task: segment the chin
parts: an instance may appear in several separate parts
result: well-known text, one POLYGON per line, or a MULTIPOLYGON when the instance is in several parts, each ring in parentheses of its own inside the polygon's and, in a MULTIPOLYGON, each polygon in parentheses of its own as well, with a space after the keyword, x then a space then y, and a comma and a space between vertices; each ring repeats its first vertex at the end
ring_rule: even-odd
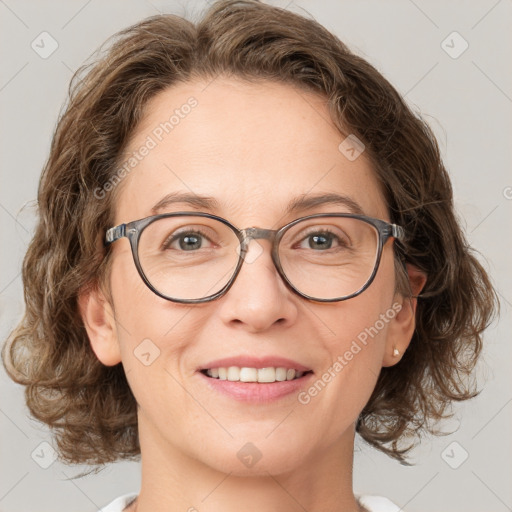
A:
POLYGON ((258 476, 267 477, 269 473, 275 475, 290 472, 305 464, 306 451, 295 439, 287 443, 277 436, 274 441, 262 437, 250 442, 249 437, 242 441, 234 439, 224 445, 219 445, 218 440, 212 440, 212 448, 207 448, 204 444, 207 454, 197 454, 200 461, 218 471, 236 476, 258 476))

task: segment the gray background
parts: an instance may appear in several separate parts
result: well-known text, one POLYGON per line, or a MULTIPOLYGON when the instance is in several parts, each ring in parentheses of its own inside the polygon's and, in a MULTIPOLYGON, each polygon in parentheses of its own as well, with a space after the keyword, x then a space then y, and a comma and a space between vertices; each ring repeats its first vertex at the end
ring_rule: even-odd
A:
MULTIPOLYGON (((511 441, 512 407, 510 321, 512 290, 510 221, 512 210, 511 142, 512 106, 511 30, 512 8, 511 0, 451 1, 402 0, 328 1, 275 0, 273 4, 304 14, 304 9, 382 71, 413 106, 425 116, 436 133, 453 180, 457 207, 471 243, 484 255, 482 259, 492 275, 502 299, 502 319, 486 332, 484 360, 479 368, 483 390, 478 398, 455 409, 456 417, 445 425, 455 433, 435 439, 427 438, 415 452, 416 466, 405 467, 358 442, 356 446, 355 491, 385 495, 410 512, 451 511, 512 511, 511 476, 512 445, 511 441), (464 46, 464 39, 470 46, 459 57, 453 58, 464 46), (455 30, 461 35, 448 37, 455 30)), ((197 17, 207 2, 63 0, 59 1, 0 0, 1 72, 0 76, 1 154, 0 224, 1 228, 0 339, 20 320, 23 309, 20 267, 34 224, 33 208, 20 208, 35 199, 39 174, 48 152, 51 135, 66 94, 71 74, 110 34, 159 11, 197 17), (30 45, 44 31, 49 32, 59 45, 56 51, 44 60, 30 45)), ((138 463, 115 463, 97 475, 69 481, 84 468, 64 466, 57 462, 44 469, 39 465, 51 463, 51 448, 41 442, 52 443, 50 432, 28 417, 21 388, 9 381, 2 369, 0 376, 0 512, 93 511, 122 493, 139 490, 138 463)))

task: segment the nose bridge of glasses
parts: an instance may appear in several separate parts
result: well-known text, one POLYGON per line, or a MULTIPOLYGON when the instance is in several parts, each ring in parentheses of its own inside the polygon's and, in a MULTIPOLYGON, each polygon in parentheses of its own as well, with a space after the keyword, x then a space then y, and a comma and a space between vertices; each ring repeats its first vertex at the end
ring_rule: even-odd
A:
POLYGON ((252 227, 241 230, 244 240, 245 244, 244 244, 247 248, 251 240, 262 240, 260 239, 268 240, 273 245, 275 238, 276 234, 276 230, 266 229, 252 227))
POLYGON ((269 240, 272 242, 275 237, 275 230, 266 229, 258 228, 248 228, 241 231, 247 240, 254 239, 264 239, 269 240))

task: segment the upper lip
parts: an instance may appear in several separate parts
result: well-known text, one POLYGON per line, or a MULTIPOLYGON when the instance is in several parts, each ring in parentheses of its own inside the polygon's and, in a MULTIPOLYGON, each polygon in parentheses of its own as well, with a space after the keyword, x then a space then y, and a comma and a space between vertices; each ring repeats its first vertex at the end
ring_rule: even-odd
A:
POLYGON ((215 360, 207 363, 198 368, 198 370, 204 370, 208 369, 234 366, 242 368, 242 367, 255 368, 280 367, 288 369, 294 369, 300 371, 308 371, 312 370, 296 361, 287 358, 276 356, 259 356, 259 357, 244 355, 239 356, 229 357, 215 360))

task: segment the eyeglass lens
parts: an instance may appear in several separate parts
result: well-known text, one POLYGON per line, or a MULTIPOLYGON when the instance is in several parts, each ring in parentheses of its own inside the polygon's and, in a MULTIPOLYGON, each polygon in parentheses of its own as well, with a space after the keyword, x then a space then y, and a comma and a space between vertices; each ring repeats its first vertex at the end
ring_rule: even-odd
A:
MULTIPOLYGON (((147 226, 141 233, 138 246, 139 263, 147 279, 158 292, 169 298, 181 300, 201 299, 213 295, 226 286, 232 277, 240 257, 240 243, 236 234, 230 227, 215 219, 194 216, 161 217, 147 226)), ((333 299, 351 295, 364 286, 372 274, 377 260, 379 236, 378 231, 374 226, 362 220, 348 217, 322 217, 303 220, 290 227, 281 238, 278 248, 279 259, 283 272, 293 287, 303 294, 320 299, 333 299)))

